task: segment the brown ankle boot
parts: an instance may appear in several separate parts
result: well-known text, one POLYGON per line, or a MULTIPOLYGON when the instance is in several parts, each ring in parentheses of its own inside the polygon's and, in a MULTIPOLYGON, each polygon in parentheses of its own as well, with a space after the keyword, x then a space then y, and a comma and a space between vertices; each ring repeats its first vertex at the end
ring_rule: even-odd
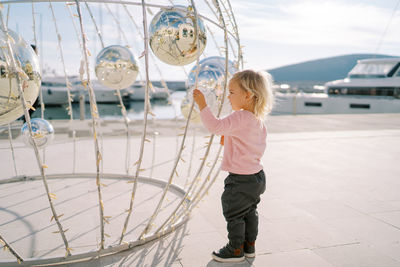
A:
POLYGON ((244 244, 244 253, 245 257, 252 258, 254 258, 256 254, 255 253, 255 243, 254 241, 252 242, 245 241, 244 244))

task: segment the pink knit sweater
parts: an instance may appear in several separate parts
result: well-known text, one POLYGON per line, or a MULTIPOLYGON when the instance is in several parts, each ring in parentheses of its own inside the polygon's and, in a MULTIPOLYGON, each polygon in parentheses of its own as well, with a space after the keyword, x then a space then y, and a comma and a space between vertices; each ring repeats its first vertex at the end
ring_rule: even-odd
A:
POLYGON ((224 154, 221 168, 222 170, 238 174, 253 174, 258 172, 263 168, 261 158, 263 156, 266 146, 266 139, 267 133, 265 125, 260 123, 254 115, 253 113, 245 110, 236 111, 226 117, 218 120, 213 114, 209 107, 205 107, 200 113, 201 119, 206 128, 212 133, 220 135, 224 135, 224 154))

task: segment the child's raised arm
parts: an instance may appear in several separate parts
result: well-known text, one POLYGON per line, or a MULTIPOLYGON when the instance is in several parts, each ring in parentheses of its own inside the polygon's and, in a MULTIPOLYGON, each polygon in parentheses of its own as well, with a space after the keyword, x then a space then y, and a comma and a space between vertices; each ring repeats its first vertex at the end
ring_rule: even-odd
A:
POLYGON ((194 100, 198 106, 200 111, 206 107, 207 106, 205 98, 203 94, 200 90, 196 89, 193 92, 193 96, 194 100))
POLYGON ((240 112, 235 112, 228 116, 222 119, 216 118, 209 107, 205 107, 200 113, 201 119, 204 125, 207 129, 209 131, 214 134, 221 135, 231 135, 242 123, 241 116, 240 112))
POLYGON ((227 134, 231 133, 240 123, 240 113, 233 114, 225 118, 221 119, 216 118, 206 103, 205 97, 201 91, 196 88, 193 92, 193 96, 194 100, 197 104, 199 106, 201 119, 204 125, 211 133, 220 135, 227 134))

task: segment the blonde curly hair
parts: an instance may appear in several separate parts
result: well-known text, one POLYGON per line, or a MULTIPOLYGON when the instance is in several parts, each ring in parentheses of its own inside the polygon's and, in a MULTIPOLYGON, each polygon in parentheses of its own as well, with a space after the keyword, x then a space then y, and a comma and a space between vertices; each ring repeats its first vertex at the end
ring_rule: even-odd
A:
POLYGON ((258 120, 262 121, 265 119, 266 115, 270 113, 274 105, 273 81, 272 77, 268 72, 262 71, 246 70, 235 73, 231 79, 236 81, 242 90, 246 91, 251 93, 254 99, 254 108, 253 112, 258 120))

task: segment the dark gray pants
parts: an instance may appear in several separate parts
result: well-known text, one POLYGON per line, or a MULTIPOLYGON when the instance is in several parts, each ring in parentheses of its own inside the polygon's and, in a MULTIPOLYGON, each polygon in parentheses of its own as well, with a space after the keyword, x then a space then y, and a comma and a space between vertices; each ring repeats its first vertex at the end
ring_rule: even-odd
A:
POLYGON ((251 242, 255 241, 258 233, 258 220, 257 205, 260 201, 260 196, 265 190, 266 186, 264 170, 262 170, 256 174, 244 175, 230 173, 225 180, 225 184, 224 191, 221 198, 222 202, 223 214, 227 222, 228 237, 232 247, 239 248, 245 240, 251 242))

